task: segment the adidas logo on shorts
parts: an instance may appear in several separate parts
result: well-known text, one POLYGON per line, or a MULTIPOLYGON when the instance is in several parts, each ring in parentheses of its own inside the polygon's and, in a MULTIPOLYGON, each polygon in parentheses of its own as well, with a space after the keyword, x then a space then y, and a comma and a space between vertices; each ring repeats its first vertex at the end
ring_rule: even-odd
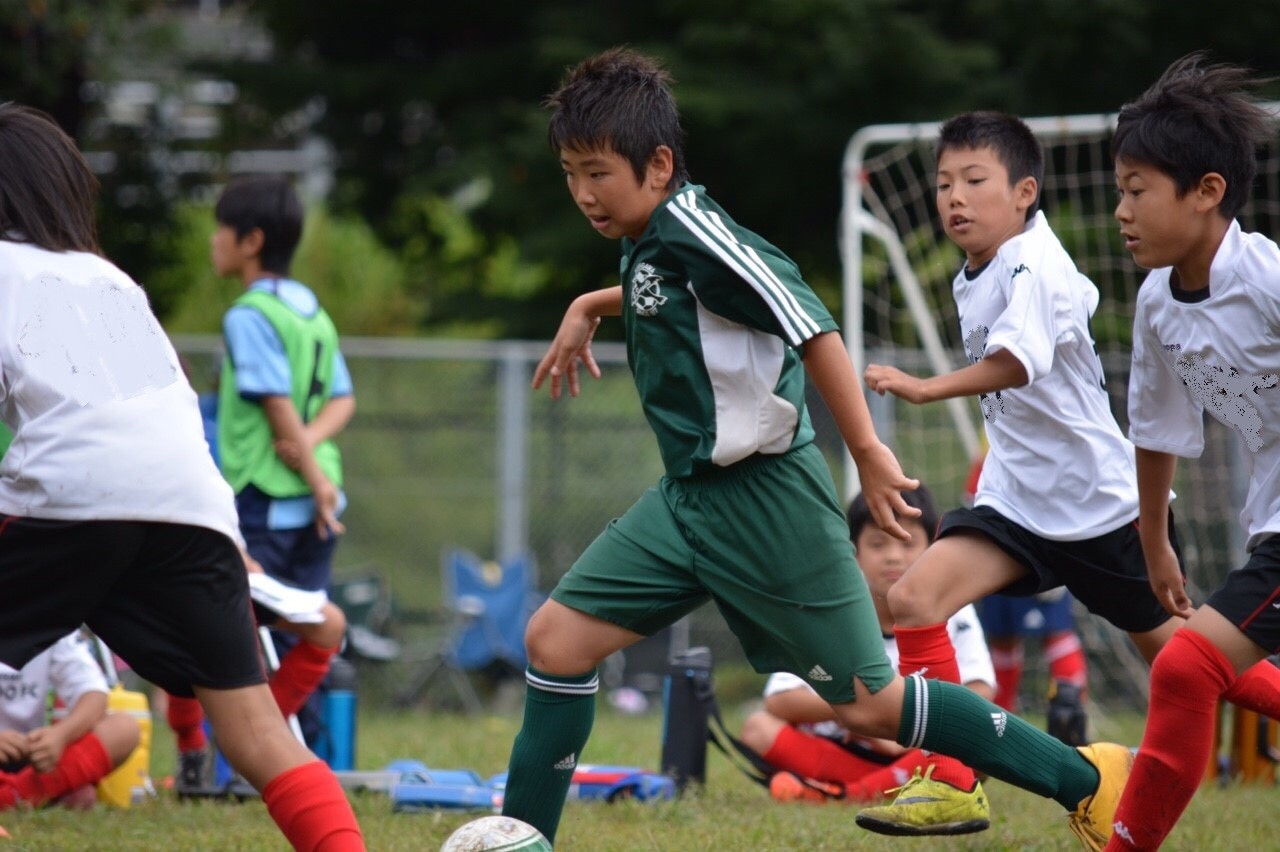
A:
POLYGON ((808 672, 807 676, 810 680, 822 682, 828 682, 833 680, 832 676, 827 673, 820 665, 816 665, 808 672))

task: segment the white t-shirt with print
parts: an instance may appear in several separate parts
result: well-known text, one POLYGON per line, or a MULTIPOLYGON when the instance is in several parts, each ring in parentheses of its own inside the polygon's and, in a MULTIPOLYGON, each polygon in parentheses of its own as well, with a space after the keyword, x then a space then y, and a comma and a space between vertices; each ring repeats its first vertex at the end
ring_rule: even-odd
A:
POLYGON ((101 668, 89 651, 87 643, 78 631, 61 639, 35 657, 19 671, 0 662, 0 730, 15 730, 25 733, 46 725, 47 694, 52 689, 65 707, 70 708, 87 692, 108 692, 107 682, 101 668))
POLYGON ((196 396, 183 373, 172 345, 151 310, 145 292, 121 270, 100 256, 81 252, 51 252, 26 244, 0 239, 0 418, 15 434, 0 466, 0 513, 55 520, 141 520, 204 526, 241 541, 232 492, 213 462, 206 443, 196 396))
POLYGON ((952 283, 967 357, 972 365, 990 352, 1005 349, 1023 364, 1029 380, 1025 386, 983 395, 980 400, 989 447, 973 505, 990 507, 1035 534, 1051 540, 1078 541, 1103 535, 1137 518, 1138 504, 1133 448, 1116 423, 1103 384, 1103 372, 1088 323, 1100 300, 1097 288, 1076 267, 1042 214, 1038 212, 1023 233, 1005 242, 990 262, 974 274, 963 268, 952 283))
POLYGON ((1280 532, 1280 247, 1263 235, 1245 232, 1233 221, 1211 263, 1209 288, 1201 291, 1175 291, 1171 285, 1171 268, 1152 269, 1139 290, 1135 317, 1129 397, 1130 439, 1140 448, 1187 457, 1198 457, 1204 448, 1203 413, 1207 412, 1233 430, 1239 437, 1250 482, 1240 519, 1250 550, 1270 534, 1280 532))
MULTIPOLYGON (((980 681, 996 688, 995 673, 982 626, 974 606, 970 604, 965 606, 947 621, 947 631, 955 650, 962 683, 980 681)), ((766 698, 776 694, 802 688, 813 692, 812 687, 803 679, 789 672, 774 672, 768 678, 763 693, 766 698)), ((847 729, 834 721, 829 721, 800 726, 822 736, 841 738, 847 729)), ((898 667, 899 657, 895 638, 888 634, 884 639, 885 650, 895 671, 898 667)))

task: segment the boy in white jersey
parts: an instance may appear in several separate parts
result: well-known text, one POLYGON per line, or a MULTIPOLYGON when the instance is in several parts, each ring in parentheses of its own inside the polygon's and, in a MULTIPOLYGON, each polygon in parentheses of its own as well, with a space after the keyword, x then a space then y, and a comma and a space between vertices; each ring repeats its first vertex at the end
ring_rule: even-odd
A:
POLYGON ((36 807, 55 801, 83 806, 79 791, 87 787, 87 805, 94 801, 94 786, 128 758, 139 743, 140 731, 136 720, 127 713, 108 714, 107 683, 100 666, 88 650, 84 636, 78 631, 62 638, 18 670, 0 663, 0 810, 21 806, 36 807), (53 691, 66 709, 66 715, 51 725, 47 722, 49 692, 53 691))
POLYGON ((1109 850, 1155 849, 1162 843, 1195 792, 1210 754, 1216 704, 1249 687, 1249 675, 1280 647, 1280 463, 1280 246, 1261 234, 1243 232, 1235 217, 1247 200, 1256 170, 1255 147, 1274 136, 1273 120, 1248 92, 1263 82, 1240 67, 1208 64, 1199 53, 1174 62, 1147 92, 1121 109, 1112 146, 1119 197, 1115 213, 1126 248, 1138 266, 1151 270, 1138 292, 1129 393, 1130 436, 1136 446, 1142 539, 1152 586, 1167 611, 1187 620, 1153 661, 1147 728, 1117 815, 1109 850), (1248 559, 1194 612, 1174 556, 1164 544, 1163 526, 1177 456, 1198 457, 1203 449, 1203 415, 1206 411, 1239 434, 1250 483, 1240 520, 1247 536, 1248 559))
POLYGON ((354 850, 365 848, 351 807, 332 772, 292 736, 268 688, 258 651, 233 497, 205 446, 197 399, 140 286, 100 254, 92 210, 97 181, 74 143, 47 115, 14 103, 0 104, 0 417, 15 433, 0 468, 0 660, 16 669, 81 624, 86 624, 145 679, 175 694, 199 697, 230 762, 261 792, 269 812, 290 842, 299 849, 354 850))
MULTIPOLYGON (((952 283, 970 366, 924 380, 885 365, 868 365, 864 377, 869 388, 919 404, 958 396, 979 395, 989 447, 973 506, 945 513, 936 540, 889 592, 903 674, 927 670, 929 676, 956 682, 958 675, 944 622, 960 608, 991 593, 1033 595, 1063 585, 1090 610, 1126 632, 1149 661, 1178 626, 1151 592, 1137 526, 1138 496, 1132 449, 1111 413, 1088 321, 1099 299, 1097 288, 1077 270, 1038 207, 1044 157, 1037 139, 1020 119, 999 113, 973 111, 944 123, 936 147, 936 206, 947 236, 965 252, 966 262, 952 283)), ((919 790, 907 788, 894 803, 859 815, 886 832, 922 821, 919 790)), ((1255 674, 1265 685, 1261 701, 1242 699, 1274 717, 1280 707, 1280 671, 1268 665, 1255 674)), ((1111 821, 1099 810, 1097 830, 1080 838, 1095 847, 1106 841, 1111 821)), ((1178 550, 1172 523, 1158 526, 1176 567, 1178 550)), ((944 797, 947 791, 935 785, 930 794, 944 797)))
MULTIPOLYGON (((1001 779, 1054 799, 1073 813, 1072 821, 1090 826, 1100 812, 1109 820, 1128 768, 1097 754, 1129 752, 1120 745, 1103 745, 1086 756, 956 684, 897 677, 887 658, 874 609, 848 537, 848 527, 803 403, 806 373, 823 396, 859 468, 861 484, 875 522, 896 537, 908 537, 895 517, 916 518, 900 492, 916 487, 876 435, 835 322, 783 252, 733 221, 700 187, 687 182, 679 117, 666 72, 651 58, 618 47, 578 64, 547 102, 554 110, 548 134, 575 202, 597 233, 623 241, 622 285, 575 298, 533 379, 537 388, 549 377, 551 397, 579 393, 578 365, 599 376, 589 345, 602 316, 621 316, 637 390, 660 447, 667 474, 589 546, 528 624, 529 663, 523 725, 512 750, 503 810, 554 839, 572 772, 592 727, 600 661, 713 599, 757 670, 800 673, 850 731, 958 757, 1001 779)), ((922 833, 964 833, 988 826, 986 797, 976 781, 959 796, 941 803, 922 833)))
MULTIPOLYGON (((838 722, 831 708, 802 678, 788 672, 774 672, 764 687, 764 707, 744 719, 741 740, 777 770, 770 779, 770 794, 777 800, 868 802, 883 799, 888 790, 904 785, 918 768, 925 770, 931 758, 920 749, 908 749, 891 741, 854 736, 838 722)), ((894 538, 873 524, 863 495, 855 497, 846 514, 859 565, 866 578, 890 664, 897 665, 897 651, 887 599, 888 590, 930 543, 939 516, 929 490, 922 485, 916 491, 904 492, 904 501, 922 511, 919 519, 899 519, 912 538, 906 542, 894 538)), ((948 620, 948 632, 956 649, 962 684, 990 701, 996 693, 996 675, 978 614, 971 604, 948 620)))

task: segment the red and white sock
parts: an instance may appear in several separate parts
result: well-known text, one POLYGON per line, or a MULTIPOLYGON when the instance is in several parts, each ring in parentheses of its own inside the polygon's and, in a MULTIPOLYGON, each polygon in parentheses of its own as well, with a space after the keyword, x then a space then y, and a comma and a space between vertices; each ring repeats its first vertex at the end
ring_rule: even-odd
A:
POLYGON ((1051 679, 1066 682, 1083 689, 1087 686, 1087 659, 1078 634, 1073 630, 1065 630, 1052 633, 1044 638, 1043 648, 1051 679))
POLYGON ((1017 708, 1019 691, 1024 668, 1024 650, 1021 642, 1017 641, 1012 644, 991 642, 990 653, 997 684, 997 688, 993 703, 1010 712, 1016 712, 1017 708))
POLYGON ((1199 786, 1212 749, 1215 712, 1220 697, 1229 690, 1235 678, 1234 669, 1221 651, 1205 637, 1184 627, 1177 630, 1155 659, 1151 669, 1149 709, 1146 730, 1130 776, 1115 815, 1114 832, 1106 848, 1114 852, 1158 849, 1184 810, 1199 786))

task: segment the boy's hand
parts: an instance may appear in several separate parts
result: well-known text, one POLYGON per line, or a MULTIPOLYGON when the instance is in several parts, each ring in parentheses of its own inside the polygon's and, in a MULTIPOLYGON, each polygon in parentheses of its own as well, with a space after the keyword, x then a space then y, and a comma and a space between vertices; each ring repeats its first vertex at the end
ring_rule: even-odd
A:
POLYGON ((1191 600, 1186 592, 1185 581, 1178 559, 1172 548, 1166 541, 1162 547, 1144 548, 1150 585, 1161 605, 1172 615, 1185 619, 1189 618, 1194 612, 1191 600))
POLYGON ((30 759, 30 752, 27 735, 14 730, 2 730, 0 734, 0 762, 9 763, 16 763, 30 759))
POLYGON ((28 733, 27 738, 30 749, 29 758, 32 764, 38 772, 48 772, 54 769, 61 757, 67 744, 64 740, 64 735, 57 725, 39 728, 28 733))
POLYGON ((910 541, 910 535, 898 522, 897 517, 918 518, 922 510, 908 505, 902 496, 902 491, 914 490, 919 487, 919 480, 906 477, 892 451, 882 443, 877 443, 871 447, 860 452, 854 457, 862 489, 872 516, 878 526, 892 536, 903 541, 910 541))
POLYGON ((924 389, 924 380, 910 375, 892 366, 871 364, 864 370, 864 381, 869 388, 882 396, 887 392, 914 404, 928 402, 924 389))
POLYGON ((320 477, 321 481, 312 484, 312 491, 316 506, 315 523, 320 540, 327 540, 330 535, 340 535, 345 533, 345 527, 339 520, 337 516, 339 500, 339 490, 332 482, 325 477, 320 477))
POLYGON ((591 352, 590 347, 594 333, 601 321, 599 316, 590 316, 574 303, 567 312, 547 353, 536 367, 532 384, 533 389, 539 389, 547 376, 551 377, 550 394, 552 399, 560 398, 562 391, 562 381, 567 377, 568 393, 575 398, 580 392, 578 362, 582 363, 593 378, 600 378, 601 372, 591 352))

